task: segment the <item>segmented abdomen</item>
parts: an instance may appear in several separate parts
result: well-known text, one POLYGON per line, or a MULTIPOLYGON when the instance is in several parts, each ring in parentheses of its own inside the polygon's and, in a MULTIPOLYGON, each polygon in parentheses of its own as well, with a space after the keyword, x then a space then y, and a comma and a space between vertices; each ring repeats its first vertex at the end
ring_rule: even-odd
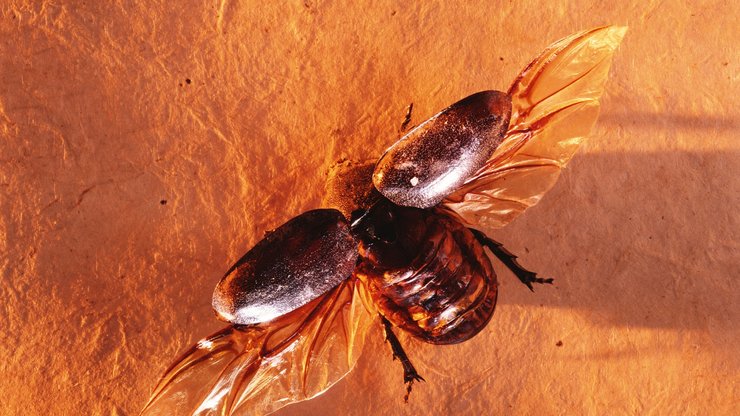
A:
POLYGON ((464 341, 476 334, 488 323, 494 311, 497 294, 497 283, 495 274, 490 262, 483 249, 471 232, 457 221, 438 212, 388 205, 388 222, 378 227, 392 227, 381 231, 396 238, 378 238, 370 235, 360 236, 360 260, 355 272, 357 277, 365 281, 373 298, 382 314, 395 325, 428 342, 436 344, 450 344, 464 341))

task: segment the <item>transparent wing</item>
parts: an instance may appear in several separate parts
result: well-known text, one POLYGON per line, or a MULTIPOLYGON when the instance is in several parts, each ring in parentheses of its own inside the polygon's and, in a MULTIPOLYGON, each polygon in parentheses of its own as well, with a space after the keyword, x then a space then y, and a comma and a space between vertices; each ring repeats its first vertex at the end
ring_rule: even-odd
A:
POLYGON ((323 392, 347 374, 354 366, 362 350, 365 338, 375 315, 370 313, 371 302, 361 282, 350 279, 314 301, 270 323, 242 328, 230 326, 200 341, 177 360, 166 372, 156 387, 141 415, 261 415, 270 413, 288 404, 311 398, 323 392))
POLYGON ((550 46, 524 69, 513 83, 508 92, 512 99, 512 118, 504 140, 484 166, 443 202, 445 208, 452 211, 470 225, 485 228, 499 228, 507 224, 527 208, 536 204, 555 183, 561 171, 588 135, 598 116, 599 100, 604 90, 612 57, 628 28, 609 26, 578 33, 560 40, 550 46))

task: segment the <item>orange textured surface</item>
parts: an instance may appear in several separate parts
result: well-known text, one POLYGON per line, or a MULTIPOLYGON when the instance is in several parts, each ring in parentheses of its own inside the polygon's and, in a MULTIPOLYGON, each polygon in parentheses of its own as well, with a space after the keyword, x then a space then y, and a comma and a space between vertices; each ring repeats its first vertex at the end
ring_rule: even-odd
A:
POLYGON ((469 6, 427 2, 416 4, 383 2, 347 7, 335 1, 308 1, 265 6, 240 2, 82 2, 10 1, 0 5, 0 314, 0 414, 66 414, 135 415, 141 410, 158 378, 179 352, 221 327, 211 311, 211 293, 223 272, 267 231, 303 211, 321 206, 327 169, 339 158, 364 160, 376 157, 395 140, 408 103, 413 102, 415 124, 471 92, 506 88, 523 66, 551 42, 576 31, 608 23, 631 27, 614 59, 600 118, 590 138, 543 201, 494 236, 521 257, 523 265, 556 279, 556 286, 531 293, 496 262, 501 284, 498 308, 489 327, 471 341, 455 346, 425 345, 400 336, 426 383, 419 384, 404 406, 400 367, 376 330, 354 372, 320 397, 282 409, 278 414, 736 414, 740 404, 740 261, 739 222, 740 178, 738 55, 740 6, 732 2, 571 2, 545 5, 526 2, 469 6))

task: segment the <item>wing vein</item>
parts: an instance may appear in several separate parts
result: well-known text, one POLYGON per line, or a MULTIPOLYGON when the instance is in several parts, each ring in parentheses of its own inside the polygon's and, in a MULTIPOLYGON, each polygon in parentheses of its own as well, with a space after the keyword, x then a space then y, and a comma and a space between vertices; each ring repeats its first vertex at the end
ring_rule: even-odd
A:
POLYGON ((332 297, 329 309, 330 313, 320 316, 317 329, 304 358, 303 368, 304 368, 302 380, 302 388, 305 396, 307 394, 306 389, 306 385, 309 369, 309 362, 314 348, 319 338, 319 336, 329 315, 337 316, 335 311, 334 313, 334 307, 341 294, 342 294, 346 287, 347 281, 342 282, 332 297))

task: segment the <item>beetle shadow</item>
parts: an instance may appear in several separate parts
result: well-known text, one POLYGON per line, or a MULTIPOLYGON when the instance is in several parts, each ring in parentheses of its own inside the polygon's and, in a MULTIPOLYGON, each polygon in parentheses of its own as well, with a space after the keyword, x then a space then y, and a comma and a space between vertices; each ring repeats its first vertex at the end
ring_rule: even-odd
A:
POLYGON ((738 220, 728 207, 738 206, 737 184, 727 172, 738 172, 740 156, 738 151, 719 151, 705 152, 676 151, 670 152, 586 154, 576 156, 542 201, 508 226, 492 234, 518 256, 523 265, 555 280, 554 287, 540 286, 531 293, 519 283, 501 263, 495 263, 502 289, 499 303, 574 309, 585 313, 589 320, 616 325, 681 329, 732 329, 740 315, 736 306, 740 299, 736 276, 740 274, 733 231, 738 229, 738 220))
MULTIPOLYGON (((729 132, 736 131, 740 125, 740 121, 730 118, 707 114, 695 115, 688 115, 679 113, 665 112, 611 111, 600 116, 598 123, 611 126, 624 126, 628 128, 631 126, 638 126, 641 132, 648 130, 664 130, 668 128, 680 129, 682 131, 692 131, 699 130, 721 132, 729 132)), ((618 100, 623 107, 631 105, 623 100, 618 100)))

